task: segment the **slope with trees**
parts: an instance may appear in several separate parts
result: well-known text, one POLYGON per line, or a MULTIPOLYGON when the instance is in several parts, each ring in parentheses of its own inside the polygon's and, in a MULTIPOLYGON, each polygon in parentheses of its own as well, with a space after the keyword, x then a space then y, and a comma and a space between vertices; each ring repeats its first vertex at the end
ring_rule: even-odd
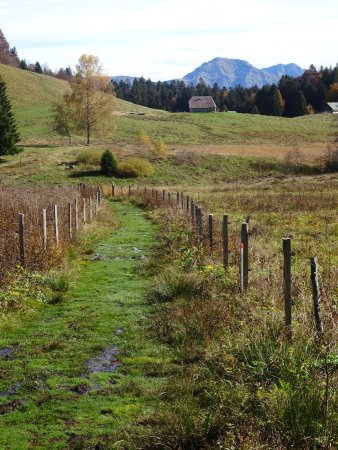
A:
POLYGON ((6 86, 4 81, 0 77, 0 155, 10 155, 19 153, 22 149, 16 144, 20 141, 20 137, 17 128, 16 122, 11 109, 11 105, 8 99, 6 92, 6 86))

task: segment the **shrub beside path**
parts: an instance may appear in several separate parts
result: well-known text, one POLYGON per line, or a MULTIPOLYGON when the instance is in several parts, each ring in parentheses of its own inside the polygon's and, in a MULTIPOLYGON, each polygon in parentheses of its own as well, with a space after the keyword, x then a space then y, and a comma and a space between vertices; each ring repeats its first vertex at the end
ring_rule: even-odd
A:
POLYGON ((21 326, 7 331, 0 339, 0 447, 9 449, 34 448, 62 449, 67 448, 125 448, 129 447, 132 434, 143 433, 142 420, 155 410, 154 394, 165 378, 171 363, 169 351, 150 341, 145 332, 145 326, 148 307, 144 302, 144 294, 150 278, 145 265, 155 243, 155 226, 145 218, 145 213, 135 206, 117 202, 112 205, 119 226, 79 259, 76 277, 63 301, 54 305, 46 305, 33 317, 24 319, 21 326))

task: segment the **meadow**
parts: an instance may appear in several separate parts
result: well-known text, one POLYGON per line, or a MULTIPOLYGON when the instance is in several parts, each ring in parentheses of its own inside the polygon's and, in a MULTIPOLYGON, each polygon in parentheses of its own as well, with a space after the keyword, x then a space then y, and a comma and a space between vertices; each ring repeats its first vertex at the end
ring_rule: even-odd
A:
MULTIPOLYGON (((104 438, 93 431, 91 436, 76 439, 74 435, 82 436, 86 421, 80 413, 76 419, 82 424, 69 423, 78 448, 103 443, 103 449, 113 445, 114 436, 107 436, 107 422, 110 415, 122 423, 120 428, 114 423, 117 437, 123 439, 113 448, 244 449, 334 449, 338 445, 337 428, 337 407, 338 224, 337 219, 338 179, 337 173, 325 171, 328 144, 334 147, 338 128, 337 118, 331 115, 316 115, 289 119, 230 113, 212 114, 175 114, 147 109, 118 100, 115 118, 111 128, 96 136, 91 147, 84 147, 82 136, 75 136, 73 146, 52 132, 52 105, 68 88, 65 82, 0 65, 0 73, 7 83, 22 139, 23 153, 3 159, 0 164, 1 182, 12 196, 21 196, 25 186, 55 190, 51 185, 69 186, 84 182, 89 185, 107 185, 106 192, 110 192, 111 183, 152 188, 191 195, 203 208, 205 223, 208 212, 219 222, 224 214, 228 214, 230 242, 229 269, 224 271, 219 250, 210 254, 206 238, 204 245, 198 245, 191 221, 174 210, 142 197, 127 200, 126 208, 134 216, 135 204, 146 210, 147 217, 156 225, 156 244, 144 273, 149 283, 146 287, 140 279, 137 302, 147 298, 147 307, 140 306, 143 322, 134 326, 149 339, 145 349, 147 359, 156 345, 164 346, 174 359, 152 361, 151 370, 141 367, 140 371, 162 380, 155 385, 147 380, 147 388, 134 383, 132 377, 138 374, 137 364, 117 377, 123 388, 104 386, 107 393, 125 395, 130 385, 137 415, 133 415, 129 403, 114 415, 114 404, 107 401, 107 420, 99 415, 99 407, 95 405, 96 420, 104 427, 104 438), (100 154, 109 148, 120 162, 131 156, 143 157, 154 165, 154 174, 146 178, 128 179, 101 176, 99 165, 100 154), (287 339, 283 324, 283 268, 282 237, 292 237, 293 341, 287 339), (324 336, 318 337, 313 320, 309 257, 318 257, 322 300, 324 336), (250 258, 249 289, 244 294, 239 291, 239 248, 240 226, 249 217, 250 258), (149 142, 162 142, 167 152, 156 156, 150 150, 149 142), (83 153, 90 151, 94 156, 91 161, 79 162, 83 153), (144 415, 140 413, 147 401, 151 406, 144 415)), ((51 376, 52 396, 36 400, 53 404, 55 394, 58 404, 68 393, 57 394, 57 381, 51 376)), ((71 354, 73 349, 56 330, 56 350, 59 358, 64 347, 71 354)), ((71 422, 72 404, 64 407, 66 420, 71 422)), ((123 206, 119 202, 115 209, 124 225, 123 206)), ((71 382, 79 384, 80 360, 71 382)), ((95 269, 88 267, 86 258, 84 265, 93 278, 100 276, 95 269)), ((134 342, 126 361, 141 349, 134 342)), ((86 255, 85 237, 79 243, 79 253, 86 255)), ((76 258, 72 249, 72 273, 77 274, 76 258)), ((15 320, 6 315, 9 329, 16 329, 15 320)), ((106 228, 99 237, 110 240, 106 228)), ((105 271, 115 261, 103 261, 105 271)), ((61 430, 51 428, 56 441, 61 430)), ((90 402, 82 400, 83 412, 90 402)), ((70 302, 79 295, 71 291, 70 302)), ((66 438, 62 430, 61 446, 66 438)), ((131 229, 123 239, 130 239, 131 229)), ((100 295, 96 293, 97 302, 101 304, 100 295)), ((220 231, 218 227, 218 249, 220 242, 220 231)))

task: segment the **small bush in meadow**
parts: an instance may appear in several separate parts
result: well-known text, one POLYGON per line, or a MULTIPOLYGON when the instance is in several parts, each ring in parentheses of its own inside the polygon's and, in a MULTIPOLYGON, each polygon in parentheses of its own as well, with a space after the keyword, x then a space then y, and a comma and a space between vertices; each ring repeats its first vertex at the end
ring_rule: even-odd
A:
POLYGON ((116 172, 118 176, 125 178, 131 178, 151 176, 154 172, 154 166, 149 162, 140 158, 131 158, 127 160, 118 164, 116 172))
POLYGON ((77 164, 82 164, 88 166, 99 166, 101 161, 102 155, 102 149, 96 148, 87 148, 89 149, 82 150, 79 154, 76 159, 77 164))
POLYGON ((160 158, 166 158, 168 154, 167 146, 166 145, 163 140, 164 139, 160 139, 156 141, 155 141, 152 146, 151 149, 151 154, 153 157, 160 158))
POLYGON ((102 155, 100 163, 101 169, 101 170, 104 174, 109 176, 113 175, 116 171, 117 166, 117 162, 110 150, 106 150, 102 155))

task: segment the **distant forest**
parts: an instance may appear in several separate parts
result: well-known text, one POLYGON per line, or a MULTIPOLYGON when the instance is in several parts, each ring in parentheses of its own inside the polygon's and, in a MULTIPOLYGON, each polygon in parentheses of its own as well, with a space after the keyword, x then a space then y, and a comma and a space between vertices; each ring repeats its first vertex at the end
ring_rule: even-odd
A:
POLYGON ((326 101, 338 101, 338 63, 334 68, 322 67, 317 70, 313 65, 301 76, 296 78, 284 75, 277 85, 265 85, 260 90, 257 86, 250 88, 245 88, 238 86, 229 89, 215 85, 211 87, 207 86, 202 80, 195 86, 186 84, 182 81, 176 80, 168 82, 153 82, 149 79, 137 78, 131 84, 125 81, 113 82, 117 97, 144 106, 157 109, 162 109, 172 112, 189 112, 188 100, 193 96, 212 96, 219 111, 235 111, 241 113, 246 113, 292 117, 323 112, 327 109, 326 101))
MULTIPOLYGON (((338 64, 334 67, 321 67, 317 69, 313 65, 301 76, 296 78, 284 75, 277 85, 265 85, 260 90, 257 86, 250 88, 245 88, 238 86, 229 89, 215 85, 211 87, 206 85, 202 79, 196 86, 186 85, 183 81, 177 80, 166 82, 154 82, 149 79, 137 78, 131 84, 123 81, 117 82, 112 81, 117 97, 137 104, 156 109, 161 109, 173 112, 189 112, 188 101, 193 96, 212 96, 219 111, 235 111, 241 113, 247 113, 291 117, 324 112, 327 108, 327 101, 338 102, 338 64)), ((25 60, 20 60, 15 47, 11 48, 2 31, 0 29, 0 63, 66 80, 74 76, 70 67, 63 68, 53 71, 46 65, 42 66, 39 62, 29 63, 25 60)))

